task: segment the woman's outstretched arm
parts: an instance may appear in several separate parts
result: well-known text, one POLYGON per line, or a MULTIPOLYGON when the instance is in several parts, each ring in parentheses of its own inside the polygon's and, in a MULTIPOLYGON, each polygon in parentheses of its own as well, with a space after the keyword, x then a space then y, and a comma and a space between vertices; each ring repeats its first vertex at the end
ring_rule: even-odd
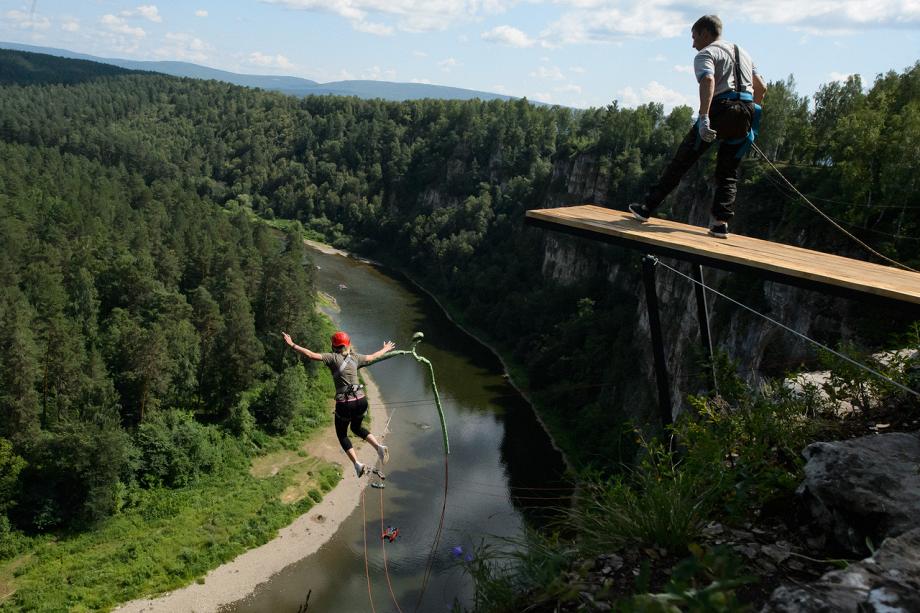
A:
POLYGON ((321 354, 310 350, 310 349, 296 345, 291 338, 286 332, 282 332, 283 337, 288 346, 312 360, 320 361, 323 359, 321 354))
POLYGON ((390 341, 386 341, 383 345, 381 349, 374 353, 366 356, 368 361, 369 362, 373 362, 380 358, 387 353, 393 350, 396 346, 395 342, 390 341))

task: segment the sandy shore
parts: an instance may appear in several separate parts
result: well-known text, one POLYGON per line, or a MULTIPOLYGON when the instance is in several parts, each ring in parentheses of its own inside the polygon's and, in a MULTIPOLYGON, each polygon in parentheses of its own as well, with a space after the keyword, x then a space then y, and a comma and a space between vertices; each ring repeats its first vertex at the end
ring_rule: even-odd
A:
POLYGON ((341 250, 324 243, 322 243, 308 239, 304 239, 303 241, 305 245, 322 253, 330 255, 336 254, 347 257, 350 256, 348 252, 341 250))
MULTIPOLYGON (((336 487, 325 495, 322 501, 279 532, 276 538, 261 546, 243 553, 235 559, 209 572, 201 584, 195 583, 152 599, 140 599, 125 603, 114 610, 120 612, 214 612, 221 606, 240 600, 254 591, 256 587, 281 570, 315 552, 334 535, 340 525, 359 504, 361 492, 370 481, 366 478, 360 480, 355 477, 352 465, 340 448, 331 425, 304 444, 303 449, 313 456, 342 465, 344 477, 336 487)), ((386 437, 382 429, 387 422, 387 412, 381 401, 378 388, 365 370, 362 374, 365 382, 375 434, 381 440, 386 437)), ((361 460, 372 465, 377 459, 375 451, 369 444, 355 439, 355 447, 361 460)))

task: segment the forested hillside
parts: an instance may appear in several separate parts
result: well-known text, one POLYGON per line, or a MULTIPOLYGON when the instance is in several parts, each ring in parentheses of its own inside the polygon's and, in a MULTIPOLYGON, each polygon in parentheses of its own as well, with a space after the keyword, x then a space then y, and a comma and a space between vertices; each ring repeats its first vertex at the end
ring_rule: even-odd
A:
MULTIPOLYGON (((318 341, 322 324, 315 315, 311 268, 306 265, 299 235, 284 241, 264 224, 252 222, 247 212, 218 207, 195 188, 196 176, 180 172, 162 157, 141 129, 129 129, 111 141, 112 120, 141 101, 126 90, 119 102, 118 81, 102 81, 93 85, 4 87, 0 176, 0 331, 0 442, 3 489, 0 507, 17 527, 32 531, 89 525, 120 510, 134 487, 182 486, 248 454, 254 412, 261 428, 272 434, 288 429, 307 389, 285 400, 282 388, 294 381, 304 386, 304 371, 283 358, 277 332, 282 326, 302 338, 318 341), (244 393, 260 390, 265 401, 240 406, 244 393), (78 105, 60 92, 75 93, 85 86, 86 100, 78 105), (71 144, 63 146, 52 133, 37 134, 51 128, 71 144), (130 149, 137 155, 132 161, 122 157, 130 149), (33 135, 20 139, 20 127, 33 135)), ((78 74, 89 77, 82 62, 76 62, 78 74)), ((152 105, 134 106, 144 116, 152 105)), ((49 73, 38 69, 39 81, 49 73)))
MULTIPOLYGON (((4 352, 4 377, 21 391, 4 396, 21 422, 40 432, 70 410, 92 414, 98 404, 120 417, 120 427, 133 428, 156 407, 183 406, 216 413, 266 369, 282 367, 266 336, 279 323, 275 289, 310 283, 296 265, 298 251, 279 253, 264 227, 251 225, 242 211, 297 220, 335 244, 377 256, 404 268, 537 376, 534 384, 570 379, 589 384, 574 393, 549 396, 548 411, 585 411, 569 425, 595 437, 588 415, 615 414, 602 392, 612 364, 574 356, 616 348, 625 332, 617 312, 631 312, 636 296, 612 294, 595 278, 564 286, 544 281, 542 233, 523 228, 523 211, 549 202, 581 199, 566 187, 566 168, 587 157, 609 181, 606 202, 620 208, 640 195, 655 178, 690 122, 691 110, 681 106, 666 116, 659 105, 578 110, 532 106, 526 102, 424 101, 397 103, 329 97, 294 98, 211 82, 133 74, 66 85, 8 85, 0 98, 0 135, 5 143, 4 190, 4 323, 24 349, 4 352), (267 270, 287 270, 297 281, 277 284, 267 270), (209 371, 217 360, 229 368, 209 371)), ((810 109, 790 80, 771 84, 760 146, 827 212, 887 255, 916 265, 920 210, 917 206, 920 123, 920 64, 899 73, 884 74, 867 93, 857 78, 823 87, 810 109)), ((848 253, 859 253, 804 208, 792 206, 757 162, 745 162, 744 208, 758 213, 746 226, 750 233, 848 253)), ((296 315, 309 312, 313 304, 301 296, 291 310, 296 315)), ((8 439, 20 427, 7 425, 8 439)))

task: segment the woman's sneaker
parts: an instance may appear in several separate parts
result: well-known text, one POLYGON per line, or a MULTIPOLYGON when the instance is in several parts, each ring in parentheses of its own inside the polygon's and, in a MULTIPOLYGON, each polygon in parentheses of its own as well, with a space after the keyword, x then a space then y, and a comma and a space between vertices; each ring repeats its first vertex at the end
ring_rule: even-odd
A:
POLYGON ((389 454, 388 447, 381 445, 377 450, 378 456, 382 464, 386 464, 389 459, 389 454))
POLYGON ((727 222, 718 221, 714 221, 709 228, 709 234, 714 237, 724 239, 728 238, 728 229, 727 222))
POLYGON ((633 203, 628 206, 628 209, 638 221, 645 222, 651 217, 652 213, 644 204, 637 203, 633 203))
POLYGON ((354 465, 355 471, 358 478, 362 477, 369 472, 367 467, 363 464, 357 461, 354 465))

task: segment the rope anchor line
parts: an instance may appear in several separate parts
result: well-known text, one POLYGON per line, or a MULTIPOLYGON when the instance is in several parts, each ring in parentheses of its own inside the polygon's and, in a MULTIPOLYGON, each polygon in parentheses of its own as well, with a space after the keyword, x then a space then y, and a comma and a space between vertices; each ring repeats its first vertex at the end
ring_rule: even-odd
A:
POLYGON ((643 256, 654 264, 659 265, 719 296, 783 329, 865 371, 920 399, 920 393, 892 379, 886 375, 866 365, 861 363, 846 355, 831 348, 784 324, 744 304, 674 268, 664 263, 654 255, 643 256))
POLYGON ((913 272, 919 272, 909 266, 891 258, 879 252, 841 226, 814 204, 791 183, 759 147, 755 143, 751 143, 753 148, 794 192, 800 197, 815 211, 841 232, 864 248, 872 254, 900 268, 913 272))

